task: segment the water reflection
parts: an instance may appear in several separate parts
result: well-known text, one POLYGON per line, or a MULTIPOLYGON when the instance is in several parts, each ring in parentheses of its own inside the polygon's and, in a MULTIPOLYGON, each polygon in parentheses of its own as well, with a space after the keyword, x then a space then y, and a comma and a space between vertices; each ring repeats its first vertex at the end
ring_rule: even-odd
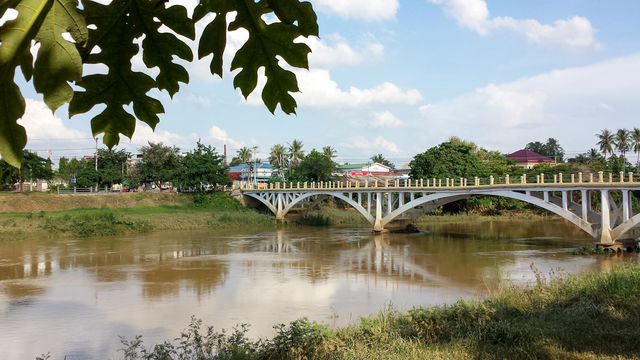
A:
POLYGON ((565 222, 513 221, 429 224, 423 234, 372 234, 368 229, 310 228, 290 228, 267 232, 250 231, 221 233, 200 232, 156 233, 144 236, 77 240, 49 239, 0 243, 0 323, 2 359, 26 359, 50 350, 56 359, 75 353, 84 358, 110 358, 117 357, 118 335, 130 336, 141 333, 151 341, 176 336, 192 314, 219 328, 228 328, 239 323, 251 323, 253 336, 269 335, 273 324, 290 321, 302 316, 338 326, 377 311, 390 302, 402 308, 451 302, 459 298, 481 295, 498 283, 499 268, 518 284, 534 280, 531 263, 543 274, 555 271, 609 270, 615 263, 637 259, 636 255, 586 257, 569 255, 569 248, 591 244, 590 240, 565 222))

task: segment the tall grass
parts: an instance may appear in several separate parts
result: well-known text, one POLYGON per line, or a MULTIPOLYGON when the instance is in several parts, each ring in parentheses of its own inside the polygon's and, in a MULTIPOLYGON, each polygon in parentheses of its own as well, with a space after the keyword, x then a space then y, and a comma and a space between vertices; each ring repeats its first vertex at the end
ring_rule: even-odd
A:
POLYGON ((211 327, 201 330, 201 322, 195 319, 176 343, 168 342, 146 349, 140 336, 131 341, 123 339, 125 359, 407 359, 425 358, 458 359, 640 359, 640 266, 627 264, 613 269, 610 273, 598 273, 572 277, 565 276, 546 281, 541 275, 534 286, 523 288, 508 286, 483 301, 459 301, 452 305, 428 308, 415 308, 405 312, 388 309, 348 327, 336 330, 302 319, 276 327, 276 336, 266 339, 251 339, 246 336, 247 326, 243 325, 230 332, 217 332, 211 327))

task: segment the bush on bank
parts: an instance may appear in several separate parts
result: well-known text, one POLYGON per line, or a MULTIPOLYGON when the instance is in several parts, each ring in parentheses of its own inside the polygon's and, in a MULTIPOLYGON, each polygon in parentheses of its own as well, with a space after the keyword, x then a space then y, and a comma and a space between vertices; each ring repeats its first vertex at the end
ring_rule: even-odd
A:
POLYGON ((391 309, 361 320, 359 324, 336 330, 303 319, 275 327, 275 335, 271 338, 254 340, 247 337, 247 324, 236 327, 231 332, 215 331, 213 327, 202 328, 202 322, 192 318, 191 324, 175 342, 165 342, 146 349, 140 336, 132 340, 122 339, 124 358, 128 360, 141 359, 370 359, 378 358, 399 359, 431 358, 450 359, 623 359, 640 357, 640 344, 637 340, 640 335, 640 265, 625 265, 614 268, 610 273, 596 273, 573 277, 563 277, 547 280, 540 276, 534 286, 523 288, 508 286, 483 301, 459 301, 452 305, 429 308, 415 308, 406 312, 397 312, 391 309))

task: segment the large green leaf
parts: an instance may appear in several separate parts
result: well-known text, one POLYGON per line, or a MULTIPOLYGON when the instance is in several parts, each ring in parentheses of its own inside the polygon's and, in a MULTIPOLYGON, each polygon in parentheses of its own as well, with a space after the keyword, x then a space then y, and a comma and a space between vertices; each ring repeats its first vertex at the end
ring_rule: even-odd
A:
POLYGON ((223 52, 226 45, 226 30, 232 31, 243 28, 249 32, 249 39, 236 53, 231 64, 230 70, 241 69, 234 79, 234 86, 240 89, 245 98, 256 89, 258 78, 258 70, 264 66, 267 81, 261 97, 272 114, 279 103, 284 113, 295 113, 296 102, 289 93, 299 91, 295 75, 281 66, 278 61, 278 55, 291 66, 301 68, 308 68, 308 53, 311 51, 307 45, 293 41, 300 36, 318 35, 317 20, 310 3, 297 0, 262 0, 257 2, 252 0, 202 0, 193 15, 196 21, 204 18, 207 13, 216 13, 215 19, 205 27, 200 41, 198 54, 200 59, 213 53, 213 58, 210 66, 212 74, 222 76, 223 64, 222 65, 223 52), (282 21, 270 24, 266 24, 262 16, 272 11, 282 21), (236 19, 227 26, 226 16, 228 12, 237 12, 236 19))
POLYGON ((78 0, 56 0, 44 20, 35 38, 40 44, 34 68, 34 85, 36 90, 44 95, 44 101, 53 112, 62 105, 70 101, 73 96, 73 90, 67 81, 79 81, 82 76, 82 61, 75 44, 63 38, 62 34, 68 32, 77 43, 83 45, 87 39, 87 26, 83 18, 77 10, 78 0))
POLYGON ((3 2, 0 6, 0 10, 3 14, 8 8, 13 7, 19 12, 15 20, 7 21, 0 29, 0 153, 5 161, 14 166, 19 168, 22 162, 23 156, 22 150, 26 144, 26 133, 23 127, 17 124, 17 120, 25 113, 25 103, 20 91, 14 80, 15 70, 18 65, 24 64, 23 71, 26 78, 30 78, 31 70, 29 49, 32 41, 46 17, 54 2, 53 0, 23 0, 19 2, 15 1, 3 2))
POLYGON ((88 45, 83 54, 86 63, 103 64, 108 67, 108 74, 96 74, 85 76, 78 84, 86 91, 77 91, 68 109, 71 115, 87 112, 98 104, 106 104, 106 109, 92 120, 92 130, 94 135, 104 133, 104 143, 109 146, 118 145, 120 133, 130 138, 134 131, 136 118, 154 128, 159 120, 158 114, 165 112, 162 103, 146 94, 153 88, 164 89, 172 95, 179 90, 179 82, 189 82, 188 72, 181 66, 173 61, 173 55, 191 62, 193 57, 190 48, 173 34, 158 32, 159 28, 163 23, 178 34, 190 38, 196 37, 193 23, 187 16, 186 9, 180 5, 166 8, 160 3, 154 6, 143 0, 114 0, 108 6, 88 1, 83 11, 88 24, 96 25, 89 33, 88 45), (133 42, 142 36, 143 61, 147 67, 158 67, 159 73, 156 80, 143 73, 131 71, 131 59, 139 52, 139 46, 133 42), (132 104, 134 116, 123 107, 132 104), (100 48, 100 53, 89 53, 96 46, 100 48))

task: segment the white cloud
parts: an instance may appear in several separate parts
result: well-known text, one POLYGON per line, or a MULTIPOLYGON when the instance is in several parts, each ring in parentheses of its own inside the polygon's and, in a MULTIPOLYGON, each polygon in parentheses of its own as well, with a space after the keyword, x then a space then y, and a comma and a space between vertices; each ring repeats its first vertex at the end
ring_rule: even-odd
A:
POLYGON ((409 125, 417 127, 416 136, 431 144, 435 144, 453 135, 474 141, 485 147, 498 149, 507 152, 522 148, 526 143, 536 139, 557 138, 567 150, 584 151, 596 145, 594 134, 604 128, 637 128, 637 120, 640 116, 640 109, 637 105, 640 101, 640 53, 587 66, 556 70, 509 83, 491 84, 477 90, 420 110, 424 120, 409 125))
MULTIPOLYGON (((339 88, 337 83, 331 79, 329 71, 322 69, 314 69, 310 70, 294 70, 298 80, 300 92, 293 95, 299 106, 304 106, 320 108, 362 107, 374 105, 403 104, 415 104, 422 100, 422 96, 418 90, 414 89, 404 90, 392 83, 386 82, 369 89, 361 89, 351 86, 347 92, 339 88)), ((248 97, 247 102, 252 105, 262 105, 261 94, 266 79, 262 73, 259 78, 259 82, 255 91, 248 97)))
POLYGON ((149 126, 147 124, 137 121, 136 128, 134 134, 130 141, 127 137, 121 136, 120 144, 125 146, 129 143, 139 146, 143 146, 150 142, 156 143, 161 142, 166 145, 177 146, 183 150, 191 149, 195 144, 198 138, 197 134, 193 133, 189 135, 183 135, 165 130, 156 129, 155 131, 149 126))
POLYGON ((368 20, 382 20, 394 18, 399 6, 399 0, 312 0, 314 7, 320 11, 334 14, 346 18, 352 18, 368 20))
POLYGON ((370 150, 378 152, 387 152, 398 153, 399 151, 397 145, 392 142, 387 140, 381 136, 377 136, 372 142, 363 136, 357 136, 349 143, 344 145, 345 147, 350 148, 354 148, 364 150, 370 150))
POLYGON ((77 139, 92 139, 90 134, 79 130, 67 128, 61 119, 55 116, 48 108, 44 102, 32 99, 25 99, 26 106, 25 113, 22 118, 18 120, 19 124, 25 127, 28 137, 33 139, 44 140, 77 139))
POLYGON ((209 130, 209 135, 210 139, 214 141, 214 143, 219 143, 219 146, 221 149, 223 145, 226 144, 233 148, 242 148, 243 144, 233 139, 228 136, 227 132, 217 126, 212 126, 209 130))
POLYGON ((398 153, 399 151, 397 145, 385 139, 381 136, 379 136, 374 140, 374 144, 376 148, 385 150, 394 153, 398 153))
POLYGON ((491 17, 485 0, 428 0, 429 2, 440 5, 446 14, 454 19, 462 26, 475 31, 481 35, 490 35, 493 31, 502 29, 510 30, 523 35, 531 42, 543 45, 574 48, 586 48, 601 49, 602 45, 595 39, 595 30, 588 19, 578 16, 556 20, 552 25, 544 24, 532 19, 515 19, 511 17, 491 17))
POLYGON ((320 39, 315 37, 305 38, 299 38, 301 42, 305 43, 313 50, 309 56, 309 63, 312 68, 330 68, 337 65, 354 65, 362 63, 366 61, 376 61, 382 58, 384 50, 384 46, 379 43, 369 43, 360 49, 354 50, 351 46, 344 38, 337 34, 333 34, 320 39))
POLYGON ((388 111, 384 111, 382 112, 373 112, 373 121, 371 125, 375 128, 384 127, 399 127, 405 124, 390 112, 388 111))

